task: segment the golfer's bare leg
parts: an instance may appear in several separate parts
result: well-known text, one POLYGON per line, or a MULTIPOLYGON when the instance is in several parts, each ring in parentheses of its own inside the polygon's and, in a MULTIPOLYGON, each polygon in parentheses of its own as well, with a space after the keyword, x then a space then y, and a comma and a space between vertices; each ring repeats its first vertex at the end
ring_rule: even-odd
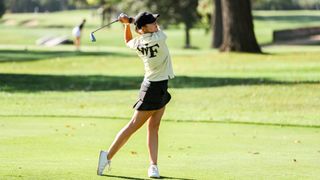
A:
POLYGON ((160 125, 160 122, 165 110, 165 107, 162 108, 158 110, 154 113, 152 115, 149 119, 148 121, 148 125, 147 142, 148 146, 150 163, 156 165, 157 165, 158 153, 158 133, 160 125))
POLYGON ((149 118, 155 111, 135 111, 135 112, 130 122, 123 128, 120 131, 117 135, 113 142, 108 151, 108 160, 111 160, 112 158, 118 151, 127 141, 133 133, 137 131, 149 118))
POLYGON ((75 41, 74 42, 75 45, 77 50, 81 49, 80 48, 80 37, 76 37, 75 41))

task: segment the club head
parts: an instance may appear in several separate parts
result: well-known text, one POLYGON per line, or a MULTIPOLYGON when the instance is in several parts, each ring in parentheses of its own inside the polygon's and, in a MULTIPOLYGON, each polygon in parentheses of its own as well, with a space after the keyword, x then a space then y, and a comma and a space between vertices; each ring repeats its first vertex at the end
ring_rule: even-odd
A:
POLYGON ((96 42, 96 41, 95 37, 93 33, 90 33, 90 38, 92 42, 96 42))

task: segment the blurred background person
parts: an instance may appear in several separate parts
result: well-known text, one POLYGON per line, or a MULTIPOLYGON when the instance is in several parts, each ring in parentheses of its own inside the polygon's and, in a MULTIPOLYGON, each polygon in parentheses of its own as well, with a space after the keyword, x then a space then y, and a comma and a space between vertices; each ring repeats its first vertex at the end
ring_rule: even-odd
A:
POLYGON ((74 43, 77 51, 81 50, 80 49, 81 41, 81 36, 82 30, 85 24, 86 20, 87 19, 83 19, 80 25, 75 26, 72 31, 72 35, 73 35, 75 39, 74 38, 74 43))

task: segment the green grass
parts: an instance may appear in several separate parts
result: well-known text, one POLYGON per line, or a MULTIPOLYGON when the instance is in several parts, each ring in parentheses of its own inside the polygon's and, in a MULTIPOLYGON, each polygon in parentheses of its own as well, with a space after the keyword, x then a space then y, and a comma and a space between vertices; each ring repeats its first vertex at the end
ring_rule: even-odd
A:
MULTIPOLYGON (((285 50, 273 54, 273 49, 265 49, 271 53, 265 55, 243 54, 221 54, 215 51, 205 50, 172 50, 172 56, 177 77, 170 82, 170 91, 173 97, 164 117, 160 133, 161 142, 159 162, 163 179, 243 179, 251 178, 302 179, 315 179, 319 176, 318 170, 320 148, 317 142, 320 137, 319 108, 319 73, 320 65, 318 61, 319 53, 311 47, 308 52, 300 52, 288 53, 289 46, 285 50)), ((73 52, 71 47, 43 48, 30 46, 27 51, 21 46, 7 46, 0 48, 0 81, 1 85, 0 142, 3 146, 0 150, 1 171, 0 176, 6 179, 24 178, 33 179, 45 176, 51 179, 100 179, 95 174, 98 149, 106 149, 118 131, 130 118, 133 112, 131 108, 137 97, 137 90, 142 79, 142 63, 133 53, 123 48, 112 48, 106 47, 102 50, 96 47, 85 47, 85 52, 73 52)), ((113 161, 113 170, 106 175, 113 179, 145 179, 148 162, 145 140, 145 126, 120 152, 113 161)))
MULTIPOLYGON (((238 122, 250 122, 276 124, 303 125, 320 126, 318 119, 319 99, 317 97, 319 85, 319 74, 320 66, 318 62, 319 52, 301 53, 287 53, 263 55, 243 54, 221 54, 215 51, 192 51, 179 52, 173 53, 174 65, 177 76, 170 84, 174 98, 172 102, 173 110, 168 110, 167 119, 176 120, 238 122), (197 106, 193 103, 199 100, 198 94, 202 95, 201 102, 203 106, 197 106)), ((122 49, 118 50, 102 51, 77 53, 72 51, 16 50, 1 50, 0 81, 2 85, 0 89, 4 92, 1 99, 6 103, 4 114, 15 114, 16 101, 20 100, 20 114, 43 115, 68 114, 75 115, 106 116, 118 117, 117 109, 128 108, 135 101, 138 87, 143 77, 142 64, 134 54, 129 52, 123 54, 122 49), (36 108, 37 112, 30 112, 30 108, 36 108), (52 99, 52 103, 47 103, 48 98, 52 99), (55 107, 63 104, 60 109, 55 107), (82 90, 87 93, 77 93, 82 90), (36 101, 27 103, 32 99, 36 101)), ((120 113, 122 117, 129 118, 132 112, 120 113)))
MULTIPOLYGON (((43 37, 52 37, 67 36, 72 40, 71 32, 72 28, 44 28, 40 27, 34 28, 30 28, 20 27, 22 28, 2 27, 1 26, 0 32, 6 35, 1 38, 0 43, 3 44, 14 45, 18 44, 23 45, 35 45, 37 40, 43 37)), ((90 32, 94 30, 94 28, 88 28, 84 29, 83 33, 82 42, 83 45, 92 45, 101 47, 105 46, 114 47, 123 47, 124 42, 123 38, 123 34, 118 32, 122 29, 121 24, 116 24, 110 29, 106 29, 96 32, 95 35, 97 42, 93 43, 90 40, 89 36, 90 32)), ((203 30, 197 29, 191 30, 192 45, 198 48, 204 49, 208 49, 210 46, 210 34, 205 34, 203 30)), ((170 47, 180 49, 184 46, 184 35, 182 30, 177 30, 174 29, 166 31, 169 37, 168 41, 170 47)))
MULTIPOLYGON (((183 35, 181 30, 168 29, 169 42, 176 78, 170 81, 170 92, 173 98, 167 108, 160 130, 160 146, 159 165, 163 179, 315 179, 319 178, 320 132, 319 110, 320 106, 320 77, 319 48, 315 46, 277 46, 263 47, 264 55, 237 53, 224 54, 208 49, 209 35, 202 36, 202 30, 193 30, 193 43, 201 49, 182 50, 183 35)), ((1 25, 0 32, 5 34, 0 40, 0 179, 145 179, 148 160, 145 138, 146 130, 144 126, 115 157, 112 164, 112 171, 103 177, 95 176, 98 152, 108 147, 117 133, 128 121, 133 113, 132 106, 136 100, 140 83, 143 78, 143 65, 134 52, 127 49, 123 44, 119 26, 97 33, 98 42, 93 44, 84 36, 83 52, 75 52, 73 46, 41 47, 33 45, 36 38, 49 33, 68 34, 72 23, 68 20, 63 21, 66 28, 47 28, 60 22, 56 18, 71 17, 80 17, 79 11, 51 14, 44 18, 47 24, 37 28, 20 28, 1 25)), ((318 16, 316 12, 274 12, 274 17, 267 12, 259 11, 254 14, 259 17, 255 22, 277 21, 276 25, 267 27, 271 29, 294 20, 286 16, 318 16)), ((22 21, 32 14, 10 15, 22 21)), ((301 26, 313 22, 314 18, 302 19, 301 26)), ((267 43, 270 35, 264 34, 257 38, 267 43)), ((86 30, 88 34, 95 25, 92 21, 86 30)))
MULTIPOLYGON (((204 123, 180 123, 163 121, 160 133, 161 140, 159 161, 161 162, 159 166, 164 179, 248 179, 248 177, 255 179, 268 179, 272 178, 281 179, 316 179, 318 175, 319 154, 320 146, 318 142, 320 135, 319 129, 238 125, 232 125, 204 123)), ((97 160, 98 150, 111 143, 116 133, 128 121, 104 118, 99 119, 95 118, 41 117, 2 117, 0 121, 0 141, 4 146, 0 149, 1 171, 1 179, 41 179, 45 178, 54 179, 102 179, 106 178, 119 179, 145 179, 148 161, 145 140, 146 131, 145 127, 138 131, 113 160, 112 171, 106 174, 107 177, 99 177, 95 175, 97 160)))
POLYGON ((83 18, 86 18, 87 22, 86 21, 86 26, 91 27, 99 25, 100 21, 100 19, 98 15, 92 15, 92 11, 88 10, 77 10, 73 11, 67 11, 48 13, 40 13, 36 14, 32 13, 25 13, 9 14, 5 14, 3 17, 2 21, 4 22, 13 21, 12 23, 7 26, 26 26, 25 23, 32 20, 37 21, 37 26, 42 27, 66 27, 71 28, 81 22, 83 18))

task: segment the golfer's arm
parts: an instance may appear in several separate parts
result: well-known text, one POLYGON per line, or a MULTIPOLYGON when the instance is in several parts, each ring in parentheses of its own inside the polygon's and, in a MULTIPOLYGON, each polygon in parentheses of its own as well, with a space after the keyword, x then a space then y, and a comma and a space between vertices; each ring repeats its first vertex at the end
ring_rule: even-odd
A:
POLYGON ((132 39, 132 35, 130 27, 130 24, 125 24, 124 35, 124 39, 126 44, 127 43, 132 39))

